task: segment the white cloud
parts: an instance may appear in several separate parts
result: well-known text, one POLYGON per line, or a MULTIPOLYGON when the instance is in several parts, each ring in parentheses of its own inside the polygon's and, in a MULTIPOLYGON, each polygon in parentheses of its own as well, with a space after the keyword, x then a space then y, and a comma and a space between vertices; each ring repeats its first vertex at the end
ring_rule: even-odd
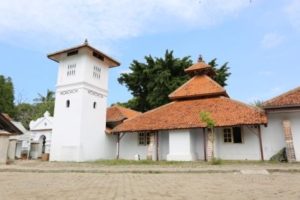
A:
POLYGON ((261 42, 261 46, 264 48, 273 48, 278 46, 282 44, 284 40, 284 36, 281 35, 276 33, 269 33, 265 34, 261 42))
POLYGON ((300 31, 300 1, 298 0, 293 0, 284 8, 286 9, 284 9, 287 15, 289 20, 292 25, 293 26, 300 31))
POLYGON ((249 6, 249 0, 163 0, 165 1, 157 0, 50 0, 46 1, 40 0, 14 0, 4 1, 0 1, 0 37, 3 42, 10 42, 21 43, 21 45, 35 45, 32 43, 44 43, 46 46, 55 43, 82 41, 85 37, 98 44, 103 45, 110 42, 134 37, 147 33, 174 30, 180 28, 206 27, 219 23, 228 17, 233 17, 239 14, 239 12, 249 6))

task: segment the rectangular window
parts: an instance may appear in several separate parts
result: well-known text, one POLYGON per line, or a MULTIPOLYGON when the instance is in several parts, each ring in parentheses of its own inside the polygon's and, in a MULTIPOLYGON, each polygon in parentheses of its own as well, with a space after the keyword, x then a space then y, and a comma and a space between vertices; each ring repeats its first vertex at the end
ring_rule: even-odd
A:
POLYGON ((233 127, 233 142, 236 143, 242 143, 242 134, 241 127, 233 127))
POLYGON ((138 144, 141 145, 149 145, 150 143, 151 133, 148 133, 142 132, 138 134, 138 144))
POLYGON ((67 76, 74 76, 76 73, 76 64, 71 64, 67 66, 67 76))
POLYGON ((93 78, 98 79, 102 78, 101 77, 101 68, 97 66, 94 66, 93 71, 93 78))
POLYGON ((223 129, 224 144, 225 143, 241 143, 243 142, 242 137, 242 131, 241 127, 235 127, 231 128, 227 128, 223 129))
POLYGON ((232 137, 231 128, 227 128, 223 130, 224 134, 224 143, 232 143, 232 137))

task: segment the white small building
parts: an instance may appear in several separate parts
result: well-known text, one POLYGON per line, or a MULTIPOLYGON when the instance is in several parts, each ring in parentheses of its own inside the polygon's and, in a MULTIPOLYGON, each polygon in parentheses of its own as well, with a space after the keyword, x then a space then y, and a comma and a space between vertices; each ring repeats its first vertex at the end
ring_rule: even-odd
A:
POLYGON ((53 122, 53 118, 47 110, 42 117, 34 121, 31 121, 29 125, 30 127, 30 145, 30 158, 32 159, 36 159, 41 158, 42 154, 48 154, 50 153, 50 149, 52 134, 53 122))
POLYGON ((266 112, 268 119, 268 126, 263 129, 263 134, 266 138, 264 144, 263 144, 266 157, 269 158, 280 150, 285 147, 287 155, 288 160, 292 162, 295 161, 300 161, 300 87, 292 90, 285 93, 265 102, 263 106, 266 112))

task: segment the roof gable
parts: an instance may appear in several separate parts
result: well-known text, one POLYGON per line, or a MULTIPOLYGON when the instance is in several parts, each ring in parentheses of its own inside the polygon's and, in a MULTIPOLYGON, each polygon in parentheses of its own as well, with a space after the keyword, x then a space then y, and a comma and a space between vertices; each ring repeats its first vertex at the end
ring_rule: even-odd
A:
POLYGON ((298 87, 294 89, 280 95, 267 101, 263 104, 263 106, 265 109, 272 108, 278 108, 295 107, 300 107, 300 87, 298 87))
POLYGON ((53 128, 53 117, 50 116, 49 112, 46 111, 43 117, 36 119, 38 120, 32 121, 31 120, 29 127, 30 125, 30 131, 41 130, 49 130, 53 128))
POLYGON ((228 95, 223 87, 222 87, 207 75, 202 75, 200 76, 195 76, 188 81, 169 95, 169 98, 173 100, 180 99, 186 99, 199 97, 216 96, 228 96, 228 95))

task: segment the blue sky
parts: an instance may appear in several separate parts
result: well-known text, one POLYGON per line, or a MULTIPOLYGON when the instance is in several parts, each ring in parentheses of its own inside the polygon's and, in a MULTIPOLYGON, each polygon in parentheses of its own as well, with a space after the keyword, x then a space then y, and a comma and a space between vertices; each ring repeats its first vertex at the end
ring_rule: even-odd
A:
POLYGON ((169 0, 162 1, 156 0, 67 0, 63 1, 55 0, 49 1, 29 0, 0 1, 0 74, 12 77, 15 87, 15 95, 16 101, 30 102, 40 93, 45 94, 47 89, 55 90, 57 71, 57 63, 47 59, 46 55, 51 52, 83 43, 84 39, 88 38, 91 45, 105 52, 123 63, 120 67, 111 69, 109 83, 109 104, 128 100, 131 96, 125 87, 120 85, 117 81, 120 73, 128 72, 128 67, 133 59, 143 61, 143 57, 150 54, 158 57, 163 56, 166 49, 173 50, 176 57, 191 56, 194 62, 201 53, 206 61, 216 58, 220 64, 228 61, 232 74, 228 82, 227 91, 231 97, 248 103, 258 100, 265 100, 300 85, 300 66, 299 62, 300 50, 300 0, 278 0, 274 1, 260 0, 169 0))

